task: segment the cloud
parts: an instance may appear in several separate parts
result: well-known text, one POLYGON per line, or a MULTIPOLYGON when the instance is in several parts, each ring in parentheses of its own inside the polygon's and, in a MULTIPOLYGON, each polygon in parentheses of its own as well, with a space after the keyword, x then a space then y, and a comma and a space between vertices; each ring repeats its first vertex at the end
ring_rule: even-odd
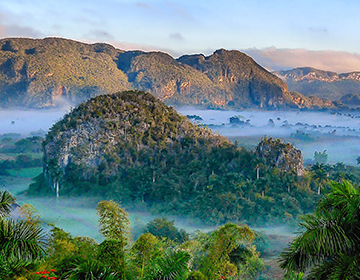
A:
POLYGON ((0 39, 2 37, 6 37, 7 36, 6 31, 4 26, 0 25, 0 39))
POLYGON ((109 33, 103 30, 92 30, 84 36, 87 38, 90 38, 96 40, 114 40, 114 37, 109 33))
POLYGON ((29 27, 24 27, 16 25, 6 25, 4 26, 7 36, 26 37, 31 37, 35 38, 42 37, 43 34, 41 32, 29 27))
POLYGON ((148 4, 141 2, 137 2, 136 5, 136 7, 141 8, 150 9, 150 6, 148 4))
POLYGON ((311 67, 323 70, 332 71, 339 73, 343 73, 356 71, 360 71, 360 54, 345 52, 327 50, 323 51, 311 51, 304 49, 278 49, 274 47, 262 49, 251 48, 251 49, 241 50, 249 55, 262 66, 270 70, 285 70, 298 67, 311 67))
POLYGON ((0 38, 9 37, 32 37, 36 38, 43 37, 43 36, 42 32, 30 27, 26 27, 16 24, 5 24, 3 20, 7 20, 10 16, 8 14, 0 12, 0 38))
POLYGON ((182 35, 180 34, 182 33, 171 33, 169 36, 170 38, 178 41, 184 41, 184 39, 182 35))

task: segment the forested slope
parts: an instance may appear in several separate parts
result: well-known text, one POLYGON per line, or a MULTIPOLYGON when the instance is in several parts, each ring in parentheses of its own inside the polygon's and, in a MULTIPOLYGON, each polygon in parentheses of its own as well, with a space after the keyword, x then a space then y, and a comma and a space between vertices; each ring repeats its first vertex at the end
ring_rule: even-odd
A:
POLYGON ((198 127, 179 114, 172 108, 165 105, 148 93, 132 91, 100 96, 81 104, 51 128, 44 143, 44 175, 40 175, 30 189, 30 193, 39 194, 59 188, 60 195, 99 195, 109 198, 120 200, 124 203, 145 205, 156 211, 178 214, 184 214, 191 217, 200 218, 209 223, 222 223, 228 221, 248 221, 252 223, 263 221, 274 223, 295 219, 297 215, 312 208, 312 201, 317 198, 307 179, 303 177, 304 172, 301 152, 279 140, 263 139, 259 146, 264 147, 270 152, 265 154, 238 147, 227 139, 212 132, 208 129, 198 127))

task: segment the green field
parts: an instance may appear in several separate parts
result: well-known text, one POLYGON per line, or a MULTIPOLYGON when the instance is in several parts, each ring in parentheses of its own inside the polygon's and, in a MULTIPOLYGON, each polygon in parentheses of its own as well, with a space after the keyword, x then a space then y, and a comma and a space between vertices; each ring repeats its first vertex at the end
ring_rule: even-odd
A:
POLYGON ((40 214, 42 222, 46 225, 51 223, 69 232, 75 236, 88 236, 95 239, 97 242, 103 240, 98 231, 98 227, 96 211, 96 199, 76 198, 65 198, 45 197, 39 198, 26 196, 20 193, 28 188, 32 178, 38 175, 42 172, 42 168, 25 168, 27 169, 15 170, 9 170, 10 176, 6 177, 2 176, 0 179, 2 189, 6 189, 16 196, 17 200, 20 205, 27 204, 31 204, 40 214))

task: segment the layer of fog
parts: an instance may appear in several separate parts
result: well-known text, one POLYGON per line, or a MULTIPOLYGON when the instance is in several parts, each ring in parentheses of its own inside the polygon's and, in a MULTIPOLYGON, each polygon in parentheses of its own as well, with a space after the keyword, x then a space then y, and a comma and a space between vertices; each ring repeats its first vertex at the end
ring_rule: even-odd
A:
POLYGON ((17 109, 19 108, 11 109, 4 109, 0 110, 0 117, 1 121, 0 126, 0 134, 11 133, 17 133, 25 136, 31 132, 42 130, 46 132, 53 124, 60 120, 63 115, 69 111, 70 107, 61 107, 63 108, 45 109, 17 109))
POLYGON ((327 112, 285 111, 230 111, 202 110, 192 107, 181 107, 176 109, 183 115, 196 115, 203 119, 194 122, 205 125, 221 134, 233 138, 240 137, 252 137, 258 141, 265 135, 269 137, 291 139, 295 139, 291 143, 295 145, 298 149, 302 150, 305 159, 311 159, 316 151, 322 151, 326 150, 329 156, 329 163, 341 162, 354 165, 356 164, 356 157, 360 155, 360 112, 343 113, 327 112), (309 137, 309 141, 297 141, 296 133, 305 134, 309 137), (230 124, 230 117, 236 116, 245 123, 237 124, 230 124))
MULTIPOLYGON (((359 113, 343 114, 324 112, 294 112, 274 111, 270 112, 252 111, 226 111, 204 110, 189 107, 177 108, 182 115, 198 115, 203 119, 200 123, 207 125, 213 130, 231 138, 241 137, 251 140, 254 145, 265 135, 272 137, 278 137, 291 140, 291 134, 299 131, 310 134, 315 140, 307 142, 297 142, 296 147, 302 150, 305 158, 312 158, 315 151, 327 150, 330 164, 341 161, 347 164, 356 164, 356 157, 360 155, 360 147, 359 143, 360 137, 360 122, 359 113), (229 118, 236 116, 245 123, 235 125, 229 124, 229 118)), ((98 231, 96 211, 96 203, 78 198, 69 199, 63 198, 59 200, 44 198, 32 198, 20 196, 20 203, 29 203, 34 205, 39 211, 45 223, 53 223, 75 235, 90 236, 100 242, 101 237, 98 231)), ((67 112, 69 108, 46 110, 0 110, 0 134, 9 133, 18 133, 25 135, 33 131, 41 130, 46 131, 67 112)), ((187 220, 176 217, 167 217, 171 220, 175 220, 175 225, 192 233, 197 229, 204 231, 212 231, 213 227, 203 227, 198 224, 191 224, 187 220)), ((130 216, 133 227, 143 227, 149 221, 155 217, 148 213, 131 211, 130 216)), ((281 227, 258 229, 269 234, 285 234, 285 229, 281 227)), ((286 235, 294 231, 290 229, 286 235)))

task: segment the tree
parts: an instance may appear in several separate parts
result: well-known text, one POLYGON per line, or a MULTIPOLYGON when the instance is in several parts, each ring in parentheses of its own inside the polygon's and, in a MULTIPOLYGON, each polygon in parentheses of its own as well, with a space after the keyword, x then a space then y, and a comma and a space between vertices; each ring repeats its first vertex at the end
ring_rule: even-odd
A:
POLYGON ((110 239, 121 240, 123 243, 124 247, 127 245, 130 237, 130 222, 128 218, 128 213, 115 202, 113 201, 102 201, 98 203, 97 209, 97 213, 99 217, 100 232, 106 239, 110 239))
POLYGON ((347 181, 341 183, 331 182, 331 188, 329 193, 325 195, 325 198, 319 201, 317 208, 313 214, 304 215, 300 224, 304 231, 294 239, 287 249, 281 254, 280 263, 280 267, 290 272, 304 272, 310 268, 310 277, 317 279, 360 279, 360 244, 359 240, 360 222, 360 192, 347 181))
POLYGON ((247 252, 246 248, 241 246, 245 244, 243 243, 252 241, 255 237, 254 233, 246 226, 240 226, 231 223, 227 223, 216 230, 213 234, 212 242, 210 242, 208 252, 206 256, 203 260, 201 267, 201 271, 207 279, 217 279, 220 277, 224 276, 237 274, 237 267, 235 263, 230 261, 230 254, 240 247, 244 249, 243 252, 247 252))
POLYGON ((139 279, 144 279, 144 275, 146 275, 148 271, 151 267, 151 263, 155 260, 161 255, 159 241, 155 236, 150 233, 145 233, 139 237, 139 238, 132 247, 131 252, 133 258, 133 262, 136 268, 140 268, 139 275, 139 279))
POLYGON ((183 230, 178 230, 174 225, 174 221, 169 221, 165 218, 157 218, 147 223, 147 228, 148 232, 155 236, 161 237, 165 237, 177 242, 182 243, 187 240, 188 240, 188 234, 183 230))
POLYGON ((130 222, 128 218, 128 213, 115 202, 113 201, 102 201, 98 203, 97 209, 97 213, 99 217, 100 230, 101 234, 105 237, 105 241, 100 246, 100 257, 111 266, 118 271, 121 279, 125 279, 125 261, 126 247, 130 240, 130 222))
POLYGON ((15 220, 8 217, 11 209, 11 204, 16 200, 6 191, 1 193, 0 202, 0 277, 4 278, 13 275, 23 268, 28 266, 35 261, 38 260, 44 256, 46 245, 46 240, 44 231, 38 224, 22 220, 15 220))
POLYGON ((163 257, 157 259, 153 267, 153 271, 148 274, 147 278, 153 280, 168 280, 183 279, 187 273, 189 269, 189 264, 191 257, 189 253, 183 250, 177 249, 179 250, 173 249, 167 249, 163 257))
POLYGON ((311 167, 311 171, 313 171, 313 175, 312 177, 314 178, 318 185, 318 190, 317 192, 319 196, 321 193, 321 189, 323 186, 327 181, 328 173, 326 169, 326 165, 322 163, 317 163, 312 166, 311 167))
POLYGON ((112 271, 105 265, 101 262, 97 260, 91 259, 92 260, 88 260, 80 262, 70 271, 71 275, 70 279, 73 280, 113 280, 117 279, 116 274, 112 271))
POLYGON ((325 150, 322 152, 315 151, 314 155, 314 159, 315 163, 323 164, 327 164, 326 163, 328 159, 328 153, 327 155, 326 150, 325 150))

